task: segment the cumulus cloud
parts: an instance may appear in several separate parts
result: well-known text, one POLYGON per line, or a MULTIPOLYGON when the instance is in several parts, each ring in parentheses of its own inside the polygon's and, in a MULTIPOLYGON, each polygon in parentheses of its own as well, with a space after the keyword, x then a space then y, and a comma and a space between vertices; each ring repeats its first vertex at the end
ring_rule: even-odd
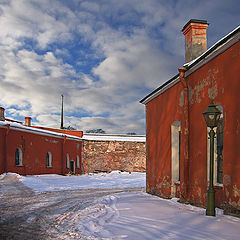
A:
POLYGON ((144 106, 138 103, 140 99, 177 73, 177 68, 184 63, 184 43, 181 31, 182 26, 191 18, 207 19, 216 28, 217 38, 212 28, 208 41, 212 43, 234 28, 239 22, 239 6, 238 1, 231 0, 227 1, 179 1, 171 0, 167 1, 151 0, 146 1, 132 0, 71 1, 55 0, 10 0, 0 2, 0 105, 7 109, 6 114, 10 117, 20 120, 26 115, 34 117, 34 124, 52 127, 59 127, 61 94, 64 94, 65 125, 84 130, 95 128, 101 128, 110 133, 124 133, 129 132, 144 133, 144 106), (231 20, 223 22, 224 15, 231 20))

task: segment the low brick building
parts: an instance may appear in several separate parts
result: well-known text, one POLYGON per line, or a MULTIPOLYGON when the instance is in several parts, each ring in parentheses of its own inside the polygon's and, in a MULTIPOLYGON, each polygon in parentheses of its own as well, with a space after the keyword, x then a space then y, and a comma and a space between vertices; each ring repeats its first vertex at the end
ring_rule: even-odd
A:
POLYGON ((144 172, 146 163, 145 148, 145 136, 113 135, 85 134, 81 131, 75 131, 63 129, 56 129, 36 126, 32 126, 30 117, 25 117, 25 123, 5 118, 4 113, 4 108, 0 107, 0 174, 6 172, 14 172, 22 175, 41 174, 80 174, 85 173, 118 170, 132 172, 144 172))
POLYGON ((81 131, 69 131, 54 129, 45 129, 41 127, 39 128, 31 126, 31 118, 27 117, 25 124, 5 118, 4 113, 4 108, 0 107, 0 174, 6 172, 14 172, 22 175, 41 174, 65 174, 69 173, 78 174, 82 173, 81 165, 82 157, 82 141, 81 137, 82 133, 81 131))
POLYGON ((85 172, 89 172, 108 171, 118 170, 132 172, 145 172, 146 168, 146 161, 145 136, 139 136, 135 135, 131 136, 125 135, 89 134, 84 134, 83 137, 83 168, 85 172))

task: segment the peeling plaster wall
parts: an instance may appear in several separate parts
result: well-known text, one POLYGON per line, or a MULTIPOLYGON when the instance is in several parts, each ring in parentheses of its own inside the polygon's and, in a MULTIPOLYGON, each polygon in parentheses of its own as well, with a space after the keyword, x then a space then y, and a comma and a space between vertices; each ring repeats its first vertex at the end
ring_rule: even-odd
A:
POLYGON ((120 141, 102 141, 88 140, 84 140, 84 159, 83 163, 85 172, 104 171, 108 171, 119 170, 133 172, 145 172, 146 168, 146 153, 145 142, 120 141))
MULTIPOLYGON (((171 185, 172 181, 171 172, 171 161, 172 157, 171 148, 171 125, 176 121, 183 122, 183 114, 182 116, 184 99, 182 91, 182 85, 179 81, 179 83, 175 85, 151 101, 146 105, 146 125, 147 147, 147 175, 146 173, 147 182, 146 189, 148 193, 156 195, 167 198, 171 197, 171 185)), ((181 160, 183 157, 183 152, 181 147, 181 160)), ((179 174, 183 176, 183 172, 179 174)))
MULTIPOLYGON (((233 212, 240 215, 240 149, 239 145, 240 141, 240 115, 239 106, 240 84, 240 42, 238 41, 224 52, 217 56, 209 62, 195 71, 186 78, 189 88, 189 163, 185 164, 183 154, 185 146, 181 146, 180 180, 180 185, 177 185, 177 190, 176 194, 180 197, 181 201, 186 201, 201 206, 206 206, 207 174, 207 127, 202 115, 212 99, 217 104, 223 107, 224 124, 223 169, 223 185, 215 186, 216 194, 216 205, 225 209, 228 213, 233 212), (188 192, 182 192, 185 185, 188 192)), ((178 119, 182 124, 184 121, 183 108, 184 110, 184 91, 180 82, 173 86, 146 104, 147 140, 147 192, 164 197, 171 197, 170 185, 171 183, 171 124, 178 119)), ((184 143, 183 138, 183 134, 181 143, 184 143)))
POLYGON ((240 200, 239 196, 234 189, 240 189, 240 180, 239 176, 240 172, 240 151, 238 145, 240 141, 240 136, 238 133, 238 124, 240 119, 239 108, 240 76, 240 42, 237 43, 205 65, 187 77, 189 86, 190 118, 190 144, 189 153, 190 157, 189 180, 189 192, 188 201, 204 207, 206 203, 207 173, 207 128, 202 116, 202 113, 207 107, 212 99, 215 103, 223 107, 224 125, 223 168, 223 186, 216 186, 216 202, 217 206, 230 209, 231 207, 240 209, 240 200))

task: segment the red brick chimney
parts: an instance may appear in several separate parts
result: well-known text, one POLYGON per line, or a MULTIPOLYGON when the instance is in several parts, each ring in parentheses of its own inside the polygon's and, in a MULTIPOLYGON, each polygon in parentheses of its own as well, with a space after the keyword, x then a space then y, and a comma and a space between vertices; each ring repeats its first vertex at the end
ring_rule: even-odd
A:
POLYGON ((25 125, 27 126, 31 126, 31 117, 25 117, 25 125))
POLYGON ((0 121, 5 121, 5 113, 4 115, 5 109, 2 107, 0 107, 0 121))
POLYGON ((182 31, 185 37, 185 63, 187 63, 193 60, 199 56, 207 50, 207 30, 208 24, 206 20, 200 20, 192 19, 183 27, 182 31))

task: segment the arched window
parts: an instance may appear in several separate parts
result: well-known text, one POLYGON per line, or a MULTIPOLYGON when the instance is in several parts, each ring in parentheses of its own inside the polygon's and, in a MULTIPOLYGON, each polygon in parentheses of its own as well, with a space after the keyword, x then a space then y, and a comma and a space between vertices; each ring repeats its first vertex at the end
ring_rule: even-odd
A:
POLYGON ((172 179, 174 183, 180 181, 180 158, 181 140, 181 125, 180 121, 176 121, 172 124, 171 129, 171 133, 172 151, 172 179))
POLYGON ((176 188, 175 184, 179 182, 180 182, 180 168, 181 144, 181 122, 179 121, 174 121, 171 126, 171 173, 172 181, 171 190, 172 196, 175 196, 176 190, 176 188))
POLYGON ((66 156, 66 168, 70 168, 70 164, 69 155, 68 153, 66 156))
POLYGON ((52 168, 52 156, 51 152, 47 152, 46 159, 46 167, 50 168, 51 166, 52 168))
POLYGON ((77 154, 76 161, 76 167, 79 168, 80 168, 80 160, 78 155, 77 154))
POLYGON ((18 166, 22 166, 23 165, 22 160, 22 150, 19 148, 17 148, 15 152, 15 165, 18 166))

